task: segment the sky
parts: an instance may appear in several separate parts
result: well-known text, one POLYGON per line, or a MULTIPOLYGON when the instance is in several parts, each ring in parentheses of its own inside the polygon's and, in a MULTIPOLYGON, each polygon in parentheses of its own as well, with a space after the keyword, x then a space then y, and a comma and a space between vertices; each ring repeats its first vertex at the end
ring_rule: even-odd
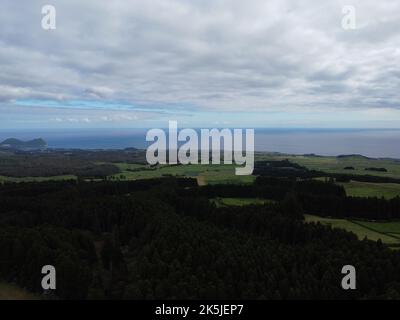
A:
POLYGON ((167 127, 169 120, 177 120, 180 127, 315 128, 400 128, 400 2, 396 0, 329 0, 325 1, 309 0, 230 0, 113 0, 50 0, 42 1, 2 0, 0 14, 0 129, 59 128, 145 128, 167 127), (42 28, 42 7, 48 3, 56 8, 56 29, 46 30, 42 28), (342 21, 347 13, 342 10, 347 4, 355 8, 355 29, 343 28, 342 21))

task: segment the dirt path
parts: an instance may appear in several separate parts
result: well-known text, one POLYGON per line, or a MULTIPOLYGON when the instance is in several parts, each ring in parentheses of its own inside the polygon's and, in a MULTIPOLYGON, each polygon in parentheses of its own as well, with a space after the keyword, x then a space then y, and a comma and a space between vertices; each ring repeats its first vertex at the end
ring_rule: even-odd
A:
POLYGON ((197 182, 199 186, 205 186, 206 184, 204 176, 197 176, 197 182))

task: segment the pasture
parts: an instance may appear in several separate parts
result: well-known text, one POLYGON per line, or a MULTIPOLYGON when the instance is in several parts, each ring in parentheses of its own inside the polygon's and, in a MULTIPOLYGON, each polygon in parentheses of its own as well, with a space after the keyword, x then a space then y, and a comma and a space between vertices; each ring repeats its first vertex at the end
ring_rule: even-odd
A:
POLYGON ((312 215, 305 215, 305 219, 306 223, 319 223, 330 226, 334 228, 342 229, 354 233, 362 241, 365 237, 370 240, 374 241, 378 241, 379 239, 384 243, 388 245, 400 245, 400 222, 373 222, 359 221, 344 219, 325 218, 312 215), (396 236, 397 232, 399 233, 399 236, 396 236))
POLYGON ((347 183, 337 183, 340 185, 344 186, 347 195, 357 197, 383 197, 387 199, 391 199, 395 197, 400 196, 400 184, 388 183, 374 183, 364 182, 352 181, 347 183))

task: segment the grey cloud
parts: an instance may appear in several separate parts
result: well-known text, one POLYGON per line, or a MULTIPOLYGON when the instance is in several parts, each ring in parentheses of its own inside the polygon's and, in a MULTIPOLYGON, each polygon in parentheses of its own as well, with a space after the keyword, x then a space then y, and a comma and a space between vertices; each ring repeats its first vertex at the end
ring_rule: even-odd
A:
POLYGON ((267 1, 261 0, 239 1, 183 1, 176 0, 124 1, 100 2, 96 1, 54 0, 53 4, 57 10, 57 30, 44 32, 40 27, 42 1, 33 0, 28 2, 3 0, 0 18, 0 100, 7 101, 20 98, 47 97, 67 99, 118 99, 130 102, 177 104, 191 104, 205 110, 236 111, 270 111, 278 109, 335 107, 340 108, 399 107, 398 70, 400 63, 400 37, 396 34, 400 23, 400 2, 392 1, 353 0, 359 25, 359 30, 346 31, 341 28, 342 8, 347 2, 338 0, 327 3, 312 1, 267 1))
POLYGON ((109 98, 114 92, 114 90, 110 88, 106 87, 92 87, 86 89, 85 92, 89 97, 101 99, 109 98))

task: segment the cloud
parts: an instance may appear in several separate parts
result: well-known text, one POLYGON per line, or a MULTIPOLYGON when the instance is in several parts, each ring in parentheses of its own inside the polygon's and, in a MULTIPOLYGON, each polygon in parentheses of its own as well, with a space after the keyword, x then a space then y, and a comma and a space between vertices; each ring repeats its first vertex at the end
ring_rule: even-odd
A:
POLYGON ((110 97, 114 92, 114 90, 110 88, 106 87, 93 87, 91 88, 87 88, 85 91, 86 95, 87 93, 90 98, 104 99, 110 97))
MULTIPOLYGON (((27 2, 3 0, 0 20, 0 103, 27 100, 48 100, 59 102, 46 108, 78 108, 72 101, 79 101, 84 109, 88 101, 99 101, 92 109, 99 110, 101 100, 105 109, 115 110, 120 101, 143 112, 147 110, 163 117, 162 111, 173 113, 187 112, 189 116, 199 112, 287 112, 288 116, 293 112, 326 111, 327 117, 332 110, 400 109, 400 74, 398 68, 400 64, 400 3, 395 0, 352 0, 357 14, 357 30, 345 30, 341 28, 342 8, 348 1, 334 0, 330 2, 273 0, 226 1, 218 0, 188 1, 184 0, 114 1, 102 2, 87 0, 52 1, 57 13, 57 30, 44 32, 40 27, 42 1, 34 0, 27 2)), ((117 119, 108 113, 100 116, 117 119)))
POLYGON ((31 94, 31 90, 27 88, 9 86, 5 85, 0 85, 0 101, 7 101, 13 99, 26 97, 30 95, 31 94))

